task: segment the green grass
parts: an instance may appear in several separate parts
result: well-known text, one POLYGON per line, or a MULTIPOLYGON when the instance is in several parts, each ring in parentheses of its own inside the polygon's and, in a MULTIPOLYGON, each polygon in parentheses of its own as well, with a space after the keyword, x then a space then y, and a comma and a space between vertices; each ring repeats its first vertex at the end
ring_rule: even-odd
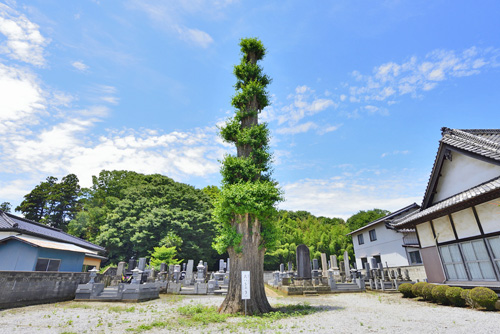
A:
POLYGON ((286 318, 303 316, 324 310, 323 308, 310 306, 309 304, 280 305, 275 305, 274 311, 259 315, 249 316, 245 316, 241 314, 219 314, 216 306, 208 306, 200 304, 189 304, 189 305, 178 307, 176 311, 177 315, 173 317, 167 322, 157 320, 149 324, 143 324, 137 327, 127 329, 127 331, 137 332, 141 332, 157 328, 163 328, 172 329, 182 327, 190 328, 197 327, 205 327, 210 324, 214 324, 219 325, 218 331, 225 329, 234 332, 238 332, 238 328, 253 329, 260 331, 268 329, 280 330, 285 329, 285 325, 281 324, 276 324, 275 321, 286 318), (231 323, 227 323, 228 318, 234 319, 231 323))
POLYGON ((135 312, 135 306, 129 307, 128 308, 123 306, 110 306, 108 309, 108 310, 110 313, 113 312, 121 313, 122 312, 127 312, 132 313, 130 312, 135 312))

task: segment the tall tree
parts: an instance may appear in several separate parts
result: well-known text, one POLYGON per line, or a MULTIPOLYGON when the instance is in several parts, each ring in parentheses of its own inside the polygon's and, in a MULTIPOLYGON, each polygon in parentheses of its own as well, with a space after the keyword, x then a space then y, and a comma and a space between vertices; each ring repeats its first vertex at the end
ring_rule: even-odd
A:
POLYGON ((41 183, 34 188, 31 192, 24 196, 22 203, 14 210, 22 212, 27 219, 43 223, 66 231, 69 221, 74 218, 79 208, 79 198, 81 194, 78 177, 74 174, 67 174, 58 184, 58 178, 51 176, 47 177, 46 181, 41 183))
POLYGON ((251 297, 247 305, 247 313, 252 314, 266 313, 272 310, 265 294, 263 275, 264 254, 267 248, 273 247, 276 240, 276 213, 275 204, 282 199, 276 183, 271 178, 269 144, 269 131, 266 124, 258 124, 258 115, 269 103, 266 87, 270 82, 269 77, 262 73, 262 68, 256 63, 263 58, 266 51, 261 41, 255 38, 247 38, 240 41, 242 57, 240 63, 233 68, 237 81, 235 86, 237 91, 231 102, 236 109, 235 117, 228 120, 220 130, 221 137, 227 142, 236 144, 237 156, 229 155, 225 156, 221 170, 222 178, 222 186, 214 210, 214 216, 219 225, 219 233, 214 246, 220 253, 227 251, 231 259, 230 282, 227 295, 219 309, 222 313, 232 313, 243 312, 244 308, 241 292, 241 271, 250 271, 251 297))
POLYGON ((389 211, 375 208, 375 209, 365 211, 361 210, 357 213, 347 219, 346 223, 350 230, 351 231, 356 230, 364 226, 373 221, 388 215, 391 212, 389 211))
POLYGON ((0 204, 0 210, 1 210, 7 213, 10 213, 11 209, 11 203, 9 202, 4 202, 0 204))

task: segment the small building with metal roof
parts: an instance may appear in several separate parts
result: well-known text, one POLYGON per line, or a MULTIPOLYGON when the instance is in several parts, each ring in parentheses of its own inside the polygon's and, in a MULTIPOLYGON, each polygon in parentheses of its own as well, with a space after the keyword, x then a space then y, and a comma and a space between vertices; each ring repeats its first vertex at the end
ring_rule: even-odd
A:
POLYGON ((105 252, 104 248, 66 233, 58 229, 23 218, 4 212, 0 210, 0 271, 50 271, 73 272, 81 272, 84 266, 91 266, 99 269, 101 260, 106 259, 98 253, 105 252))

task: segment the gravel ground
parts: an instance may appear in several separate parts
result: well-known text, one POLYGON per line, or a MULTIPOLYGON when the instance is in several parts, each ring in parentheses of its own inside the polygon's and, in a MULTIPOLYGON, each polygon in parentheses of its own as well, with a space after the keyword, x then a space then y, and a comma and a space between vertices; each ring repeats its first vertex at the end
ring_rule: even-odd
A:
POLYGON ((400 294, 368 293, 351 293, 310 297, 290 297, 270 296, 269 300, 272 305, 307 303, 318 310, 312 314, 275 320, 260 318, 260 322, 253 322, 252 317, 245 319, 241 317, 230 318, 222 323, 202 325, 187 321, 178 324, 183 319, 176 310, 179 306, 200 304, 219 306, 223 300, 223 296, 164 296, 157 300, 140 303, 65 302, 56 304, 39 305, 0 311, 0 333, 165 333, 230 333, 275 332, 290 333, 352 333, 356 332, 369 333, 375 332, 380 333, 500 333, 500 312, 489 312, 435 305, 420 301, 403 299, 400 294), (161 320, 167 327, 154 327, 148 330, 140 328, 154 323, 161 320))

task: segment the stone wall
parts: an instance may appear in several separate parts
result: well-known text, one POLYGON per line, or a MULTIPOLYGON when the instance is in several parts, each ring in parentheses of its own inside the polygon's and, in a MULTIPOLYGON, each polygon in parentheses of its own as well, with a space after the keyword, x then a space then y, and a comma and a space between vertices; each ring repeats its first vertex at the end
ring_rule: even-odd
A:
MULTIPOLYGON (((89 273, 79 272, 70 273, 68 272, 50 272, 16 271, 0 271, 0 309, 55 302, 70 300, 74 299, 78 284, 86 284, 89 280, 89 273)), ((97 275, 96 282, 100 281, 101 275, 97 275)))

